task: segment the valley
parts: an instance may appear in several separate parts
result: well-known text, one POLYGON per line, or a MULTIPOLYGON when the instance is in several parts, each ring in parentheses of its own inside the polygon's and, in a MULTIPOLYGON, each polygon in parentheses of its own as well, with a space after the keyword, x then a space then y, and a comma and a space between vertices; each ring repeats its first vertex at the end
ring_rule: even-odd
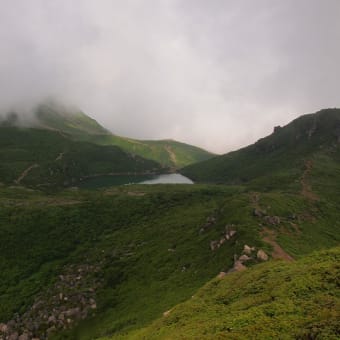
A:
POLYGON ((108 138, 107 132, 88 120, 80 138, 74 131, 78 125, 74 123, 73 132, 61 127, 60 115, 57 116, 60 130, 6 126, 0 128, 0 304, 0 339, 30 339, 194 339, 198 338, 263 339, 278 338, 284 334, 287 339, 337 339, 340 334, 339 256, 340 228, 340 153, 338 129, 340 122, 340 109, 330 109, 303 116, 252 145, 240 150, 181 168, 179 172, 193 180, 195 184, 113 185, 105 176, 110 173, 133 174, 149 177, 169 172, 169 166, 125 151, 119 147, 90 142, 94 134, 108 138), (82 188, 79 179, 102 173, 104 183, 82 188))

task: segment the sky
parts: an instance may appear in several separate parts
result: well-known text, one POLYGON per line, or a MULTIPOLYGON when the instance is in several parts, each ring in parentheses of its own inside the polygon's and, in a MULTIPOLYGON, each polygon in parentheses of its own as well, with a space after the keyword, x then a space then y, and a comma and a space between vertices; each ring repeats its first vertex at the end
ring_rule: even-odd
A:
POLYGON ((47 98, 53 98, 63 103, 78 107, 116 134, 140 139, 161 139, 170 138, 197 145, 217 153, 223 153, 247 145, 272 132, 274 125, 283 125, 302 114, 330 107, 340 107, 340 0, 159 0, 0 0, 0 112, 13 109, 29 114, 31 108, 47 98))

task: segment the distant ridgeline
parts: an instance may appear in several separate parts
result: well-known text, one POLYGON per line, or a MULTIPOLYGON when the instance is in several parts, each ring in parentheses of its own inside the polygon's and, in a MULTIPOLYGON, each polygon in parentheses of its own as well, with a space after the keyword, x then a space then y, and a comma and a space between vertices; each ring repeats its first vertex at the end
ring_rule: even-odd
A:
POLYGON ((1 157, 0 172, 0 182, 44 187, 63 186, 75 185, 84 178, 102 175, 129 174, 157 174, 172 171, 180 167, 209 158, 212 154, 193 146, 173 141, 139 141, 113 135, 94 120, 82 112, 53 103, 40 105, 29 120, 23 120, 18 114, 11 112, 0 121, 1 134, 0 139, 0 153, 1 157))
POLYGON ((268 188, 275 186, 277 182, 289 184, 298 179, 300 169, 305 167, 307 160, 318 162, 325 158, 339 161, 340 143, 340 109, 326 109, 313 114, 304 115, 296 119, 284 127, 275 127, 272 134, 259 140, 254 144, 233 152, 228 153, 197 164, 190 165, 181 169, 181 173, 197 182, 239 184, 246 183, 251 184, 255 187, 268 188))
POLYGON ((79 190, 59 190, 48 192, 36 188, 72 186, 85 177, 105 173, 132 171, 136 173, 166 171, 161 164, 127 152, 116 146, 90 143, 88 139, 116 138, 82 113, 70 115, 60 109, 56 115, 51 108, 41 108, 36 117, 35 128, 19 128, 25 124, 11 113, 0 128, 0 181, 11 185, 0 185, 0 339, 100 340, 115 339, 306 339, 340 339, 339 263, 340 249, 340 109, 330 109, 303 116, 282 128, 277 127, 271 135, 246 148, 183 169, 184 174, 202 182, 223 183, 223 185, 210 184, 150 186, 132 185, 107 188, 95 191, 79 190))

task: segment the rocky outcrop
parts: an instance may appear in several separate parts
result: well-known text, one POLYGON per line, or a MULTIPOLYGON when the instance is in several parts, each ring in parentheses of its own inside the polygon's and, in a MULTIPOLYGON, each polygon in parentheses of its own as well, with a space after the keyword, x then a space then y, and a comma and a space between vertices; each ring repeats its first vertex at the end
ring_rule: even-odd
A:
POLYGON ((218 240, 214 240, 210 242, 210 248, 212 251, 216 250, 222 246, 225 242, 233 238, 233 237, 237 232, 235 228, 235 225, 231 224, 230 226, 229 224, 225 226, 225 232, 224 232, 222 237, 218 240))
POLYGON ((201 233, 202 233, 213 227, 216 223, 216 217, 212 216, 209 216, 206 220, 205 224, 201 227, 200 232, 201 233))
POLYGON ((14 319, 0 325, 0 340, 42 340, 46 339, 55 332, 70 328, 79 321, 88 317, 94 314, 97 307, 96 298, 96 289, 102 284, 92 275, 100 270, 99 266, 86 264, 80 265, 71 265, 64 268, 63 273, 49 290, 38 295, 33 304, 23 315, 16 315, 14 319))

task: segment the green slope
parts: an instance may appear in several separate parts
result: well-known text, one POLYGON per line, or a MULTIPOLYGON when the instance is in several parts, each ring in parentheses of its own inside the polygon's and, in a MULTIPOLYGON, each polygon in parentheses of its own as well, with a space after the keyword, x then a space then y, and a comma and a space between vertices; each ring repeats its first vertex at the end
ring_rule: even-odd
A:
POLYGON ((17 184, 44 187, 55 187, 75 185, 84 178, 103 174, 152 173, 157 173, 164 171, 158 163, 129 154, 114 146, 101 146, 83 142, 72 141, 68 136, 56 131, 33 129, 21 129, 12 127, 0 127, 0 182, 8 184, 17 184))
POLYGON ((221 279, 214 279, 197 292, 190 300, 173 308, 168 315, 161 318, 145 329, 126 335, 125 339, 259 339, 340 339, 340 296, 339 292, 340 248, 335 249, 314 254, 294 263, 272 262, 257 266, 244 272, 230 274, 221 279))
MULTIPOLYGON (((321 339, 334 334, 334 306, 337 302, 332 284, 334 273, 333 258, 338 257, 338 250, 321 253, 300 262, 301 258, 316 251, 340 246, 340 153, 336 138, 337 114, 333 120, 329 118, 308 152, 301 148, 300 167, 291 163, 269 176, 266 167, 260 168, 251 180, 241 185, 189 185, 125 186, 96 191, 70 190, 54 194, 14 187, 0 186, 0 322, 9 325, 20 334, 26 332, 42 338, 49 332, 51 339, 76 339, 148 337, 193 338, 192 334, 223 337, 230 327, 231 333, 260 331, 269 338, 282 330, 280 336, 284 338, 287 324, 292 323, 290 338, 319 331, 321 339), (196 306, 195 299, 175 308, 168 317, 155 322, 165 312, 186 301, 221 271, 228 271, 242 254, 245 245, 261 249, 272 258, 294 258, 298 262, 287 265, 280 261, 272 261, 264 266, 253 252, 246 272, 233 274, 221 280, 214 280, 200 291, 196 306), (228 290, 233 279, 245 289, 228 290), (273 302, 265 300, 271 292, 275 293, 273 302), (232 230, 237 232, 227 240, 225 235, 232 230), (313 308, 316 312, 314 318, 309 313, 313 308), (311 284, 306 286, 305 273, 311 284), (191 314, 197 310, 195 321, 191 314), (224 317, 230 312, 232 319, 224 317), (266 326, 261 328, 261 319, 266 326)), ((10 166, 0 168, 13 179, 34 160, 47 159, 53 163, 63 150, 58 149, 62 140, 72 150, 85 146, 84 158, 93 152, 98 155, 101 146, 70 141, 55 131, 3 128, 1 160, 10 166), (28 160, 24 167, 19 164, 28 160)), ((66 168, 72 167, 72 156, 66 168)), ((287 144, 282 136, 282 147, 287 144)))
POLYGON ((248 183, 254 180, 259 182, 262 178, 265 185, 270 185, 272 177, 279 178, 286 183, 296 180, 300 168, 304 166, 304 161, 312 157, 314 153, 322 153, 333 156, 338 157, 339 151, 340 123, 340 109, 327 109, 316 113, 302 116, 284 127, 277 127, 273 134, 260 140, 254 144, 240 150, 216 157, 210 160, 186 167, 181 170, 182 173, 195 181, 201 182, 220 183, 248 183))
POLYGON ((36 126, 61 131, 72 135, 74 139, 85 141, 101 145, 113 145, 118 146, 127 152, 133 154, 156 161, 166 167, 178 168, 211 158, 213 154, 202 149, 191 145, 170 140, 157 140, 153 141, 143 140, 137 140, 123 137, 112 134, 97 123, 97 122, 78 110, 68 109, 56 104, 49 103, 38 107, 36 111, 36 126))

